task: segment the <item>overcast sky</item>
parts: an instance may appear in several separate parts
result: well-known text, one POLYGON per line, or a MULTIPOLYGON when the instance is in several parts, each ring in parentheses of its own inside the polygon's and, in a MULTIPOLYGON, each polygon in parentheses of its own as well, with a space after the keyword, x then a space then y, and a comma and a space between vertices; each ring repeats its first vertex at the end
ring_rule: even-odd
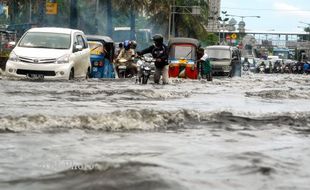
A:
MULTIPOLYGON (((272 31, 273 30, 281 32, 299 32, 304 30, 297 27, 304 27, 308 25, 299 22, 305 22, 310 24, 310 0, 221 0, 221 11, 227 11, 228 14, 243 16, 259 16, 262 18, 255 18, 249 17, 244 19, 246 26, 245 25, 246 30, 272 31)), ((234 17, 238 22, 242 19, 238 17, 234 17)))

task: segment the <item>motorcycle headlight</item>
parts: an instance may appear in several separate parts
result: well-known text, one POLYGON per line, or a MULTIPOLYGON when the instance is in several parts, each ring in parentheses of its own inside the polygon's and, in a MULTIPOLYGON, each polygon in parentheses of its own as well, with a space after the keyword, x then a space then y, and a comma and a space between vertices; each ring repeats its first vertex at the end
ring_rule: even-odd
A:
POLYGON ((19 61, 19 57, 16 55, 14 51, 12 51, 9 56, 9 60, 11 61, 18 62, 19 61))
POLYGON ((148 62, 151 62, 152 60, 152 58, 150 57, 146 57, 146 59, 144 59, 148 62))
POLYGON ((68 54, 65 55, 60 57, 56 60, 57 65, 58 64, 65 64, 69 63, 69 59, 70 55, 68 54))

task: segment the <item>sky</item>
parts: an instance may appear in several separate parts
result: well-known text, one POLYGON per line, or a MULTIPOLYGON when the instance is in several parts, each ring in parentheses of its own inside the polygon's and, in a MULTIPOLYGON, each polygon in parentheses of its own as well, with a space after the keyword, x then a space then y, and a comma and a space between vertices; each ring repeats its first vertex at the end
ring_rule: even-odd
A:
MULTIPOLYGON (((246 24, 245 29, 253 31, 266 31, 289 32, 299 32, 303 31, 303 27, 309 26, 300 22, 310 23, 310 0, 221 0, 221 11, 227 11, 227 14, 238 15, 233 17, 237 22, 241 21, 241 18, 236 16, 260 16, 260 18, 251 17, 247 17, 243 19, 246 24)), ((222 14, 220 15, 223 17, 227 17, 222 14)))

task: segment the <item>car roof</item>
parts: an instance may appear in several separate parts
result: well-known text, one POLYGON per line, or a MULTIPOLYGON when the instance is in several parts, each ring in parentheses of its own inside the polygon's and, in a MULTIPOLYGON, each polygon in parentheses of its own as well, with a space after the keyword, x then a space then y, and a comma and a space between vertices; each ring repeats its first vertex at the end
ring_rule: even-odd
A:
POLYGON ((231 46, 225 45, 214 45, 210 46, 207 46, 206 49, 228 49, 226 50, 233 49, 238 49, 236 48, 231 46))
POLYGON ((86 35, 87 40, 90 41, 104 41, 106 43, 114 43, 114 41, 108 36, 94 35, 86 35))
POLYGON ((196 46, 197 48, 199 45, 199 41, 197 39, 191 38, 175 37, 177 38, 171 38, 168 42, 168 46, 170 46, 174 44, 192 44, 196 46))
POLYGON ((82 31, 74 29, 67 28, 53 27, 39 27, 37 28, 32 28, 27 31, 30 32, 48 32, 55 33, 70 34, 73 32, 82 32, 82 31))

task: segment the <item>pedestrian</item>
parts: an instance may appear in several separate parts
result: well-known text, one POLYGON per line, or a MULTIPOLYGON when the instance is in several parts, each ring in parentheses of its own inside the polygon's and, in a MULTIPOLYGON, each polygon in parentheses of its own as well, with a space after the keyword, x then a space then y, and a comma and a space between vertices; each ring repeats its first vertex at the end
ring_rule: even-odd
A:
POLYGON ((155 65, 154 82, 157 84, 161 83, 160 82, 160 78, 162 75, 162 84, 168 84, 169 79, 169 75, 168 73, 169 69, 168 60, 168 50, 167 46, 163 43, 163 37, 161 34, 157 34, 152 37, 154 44, 147 48, 137 53, 140 56, 150 52, 155 60, 155 65))

